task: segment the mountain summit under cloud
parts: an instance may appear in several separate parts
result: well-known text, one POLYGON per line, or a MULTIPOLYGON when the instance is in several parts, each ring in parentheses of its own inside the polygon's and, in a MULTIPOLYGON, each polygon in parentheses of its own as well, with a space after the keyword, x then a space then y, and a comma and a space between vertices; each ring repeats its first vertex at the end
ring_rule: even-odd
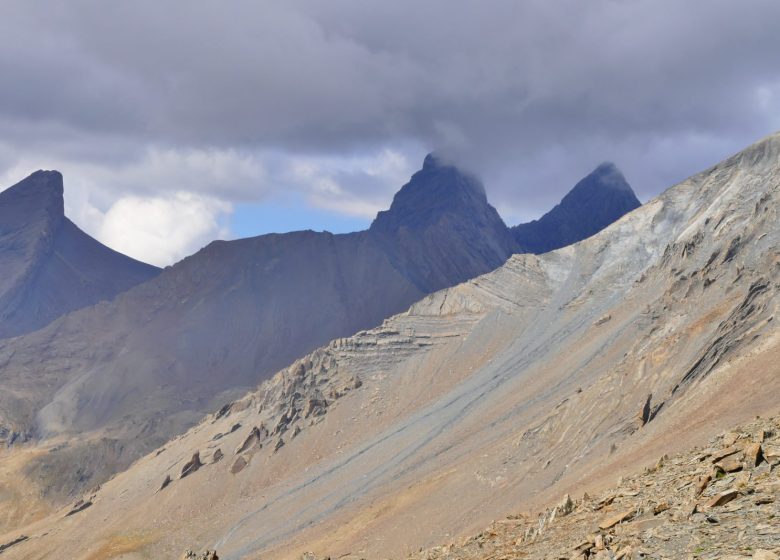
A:
POLYGON ((576 184, 574 188, 551 210, 539 219, 513 227, 512 232, 521 252, 543 253, 568 245, 597 233, 623 215, 642 205, 620 171, 613 163, 605 162, 576 184))
POLYGON ((83 232, 64 215, 63 178, 59 172, 40 170, 0 193, 0 338, 19 335, 42 327, 63 314, 112 298, 119 293, 153 277, 160 271, 156 268, 129 258, 106 247, 83 232))
POLYGON ((395 196, 389 209, 378 213, 368 232, 381 243, 393 261, 409 272, 410 278, 421 290, 428 292, 466 280, 501 265, 517 248, 511 234, 496 210, 488 202, 484 188, 479 180, 430 153, 425 159, 423 166, 395 196), (449 251, 441 250, 453 246, 449 251))
POLYGON ((488 221, 504 226, 502 221, 495 210, 488 203, 484 187, 477 179, 461 171, 454 165, 446 162, 434 154, 428 154, 424 160, 423 167, 412 176, 410 181, 397 192, 388 210, 379 212, 371 226, 371 230, 387 232, 407 228, 411 230, 422 230, 435 223, 439 223, 451 215, 464 219, 473 219, 472 212, 476 210, 489 214, 488 221))

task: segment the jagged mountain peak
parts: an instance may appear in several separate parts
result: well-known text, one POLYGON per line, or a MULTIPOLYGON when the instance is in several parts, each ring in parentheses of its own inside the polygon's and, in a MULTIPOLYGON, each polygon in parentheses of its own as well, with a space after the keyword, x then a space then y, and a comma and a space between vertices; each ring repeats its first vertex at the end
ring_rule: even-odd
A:
POLYGON ((408 271, 415 285, 427 292, 450 285, 453 279, 464 281, 475 276, 475 272, 500 266, 517 249, 511 233, 493 206, 489 204, 484 187, 478 179, 433 152, 426 156, 422 168, 397 192, 389 209, 379 213, 370 228, 369 234, 384 246, 394 264, 400 269, 408 271), (444 249, 457 247, 458 251, 444 249))
POLYGON ((633 190, 618 167, 613 162, 604 162, 599 165, 590 173, 578 182, 572 190, 562 199, 561 204, 562 205, 572 202, 579 196, 589 197, 609 194, 614 193, 621 193, 629 199, 637 199, 633 190))
POLYGON ((579 182, 579 184, 585 183, 587 179, 599 180, 594 184, 603 189, 613 189, 618 191, 633 192, 632 188, 626 180, 620 169, 612 162, 607 161, 600 164, 584 179, 579 182))
POLYGON ((543 253, 566 246, 595 234, 625 214, 641 205, 628 182, 616 165, 610 162, 603 162, 573 187, 554 208, 538 220, 516 226, 511 229, 515 240, 524 252, 543 253))
POLYGON ((408 182, 397 192, 389 209, 379 213, 371 226, 372 230, 392 231, 404 227, 415 229, 425 228, 440 220, 445 214, 452 213, 459 214, 466 218, 477 213, 495 211, 488 203, 484 187, 479 180, 470 174, 463 171, 437 154, 431 153, 425 157, 422 169, 415 173, 408 182))
POLYGON ((62 196, 64 191, 62 174, 56 170, 37 170, 16 184, 3 191, 3 195, 14 193, 31 192, 50 194, 62 196))
POLYGON ((451 161, 437 152, 431 152, 426 155, 424 159, 422 169, 439 169, 449 167, 457 167, 451 161))

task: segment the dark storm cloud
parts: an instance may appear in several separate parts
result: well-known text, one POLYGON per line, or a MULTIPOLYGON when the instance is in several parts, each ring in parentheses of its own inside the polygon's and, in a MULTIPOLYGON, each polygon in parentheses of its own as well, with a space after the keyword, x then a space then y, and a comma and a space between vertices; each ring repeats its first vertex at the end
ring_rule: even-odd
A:
MULTIPOLYGON (((190 189, 234 202, 298 184, 286 173, 269 173, 287 158, 291 161, 330 158, 330 166, 390 150, 405 155, 415 167, 428 149, 439 149, 484 177, 489 195, 511 220, 532 216, 558 199, 575 181, 604 159, 616 161, 644 199, 780 126, 780 5, 777 1, 563 0, 469 2, 433 1, 183 2, 141 0, 133 2, 5 2, 0 23, 0 123, 4 131, 0 164, 36 151, 59 161, 76 161, 110 170, 136 165, 133 177, 138 189, 173 188, 153 183, 160 174, 143 175, 150 151, 184 152, 199 170, 217 151, 258 159, 258 185, 253 185, 249 174, 230 188, 204 182, 190 189)), ((331 170, 328 180, 350 179, 317 191, 312 200, 324 201, 329 192, 355 201, 388 198, 396 186, 348 171, 331 170)), ((133 190, 125 181, 116 189, 133 190)), ((229 172, 215 177, 230 181, 229 172)))

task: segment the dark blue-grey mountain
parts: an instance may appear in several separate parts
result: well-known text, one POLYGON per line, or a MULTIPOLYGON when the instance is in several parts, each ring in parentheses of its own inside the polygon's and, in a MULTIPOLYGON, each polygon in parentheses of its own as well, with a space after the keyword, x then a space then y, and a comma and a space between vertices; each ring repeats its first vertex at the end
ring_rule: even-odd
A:
POLYGON ((0 338, 15 336, 36 330, 67 313, 109 299, 126 290, 157 275, 159 269, 124 256, 104 246, 83 232, 64 215, 63 182, 61 174, 55 171, 37 171, 22 181, 0 193, 0 338))
POLYGON ((577 183, 573 189, 551 210, 539 219, 512 227, 512 233, 518 246, 518 252, 545 253, 572 244, 597 233, 624 215, 641 205, 630 186, 616 166, 611 163, 603 163, 587 176, 577 183))
POLYGON ((378 242, 396 267, 404 272, 411 282, 425 293, 462 282, 500 266, 518 249, 512 235, 495 209, 488 203, 484 188, 477 179, 430 153, 425 159, 423 166, 395 196, 389 210, 378 213, 367 234, 378 242))

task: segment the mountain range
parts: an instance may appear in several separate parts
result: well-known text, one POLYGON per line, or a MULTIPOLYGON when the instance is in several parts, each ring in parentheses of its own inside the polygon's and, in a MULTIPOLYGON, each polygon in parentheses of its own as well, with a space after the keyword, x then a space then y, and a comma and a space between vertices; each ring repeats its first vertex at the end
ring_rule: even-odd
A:
MULTIPOLYGON (((52 501, 64 500, 121 470, 138 457, 192 426, 204 415, 245 393, 286 365, 327 342, 376 326, 430 293, 463 282, 501 266, 520 246, 487 199, 483 185, 474 177, 431 155, 366 231, 348 234, 306 231, 215 242, 163 271, 139 265, 151 278, 108 300, 65 314, 34 332, 0 341, 0 435, 8 443, 55 441, 66 443, 24 465, 24 475, 52 501)), ((55 172, 39 172, 8 191, 11 202, 23 196, 28 208, 46 208, 47 216, 64 223, 61 176, 55 172)), ((80 278, 116 269, 118 284, 122 271, 111 251, 102 259, 80 261, 67 257, 69 273, 55 276, 63 293, 78 293, 80 278)), ((614 198, 613 179, 598 187, 603 175, 588 179, 591 206, 614 198)), ((611 217, 616 220, 628 206, 639 204, 629 186, 624 193, 628 202, 611 217)), ((48 220, 30 228, 29 238, 48 235, 48 220)), ((78 254, 89 254, 82 246, 98 244, 80 232, 78 254)), ((577 199, 561 203, 575 220, 577 199)), ((590 212, 582 212, 582 223, 591 223, 590 212)), ((46 305, 52 319, 58 308, 46 305)), ((45 302, 32 290, 33 300, 45 302)))
MULTIPOLYGON (((288 365, 251 392, 223 406, 108 481, 60 509, 41 510, 0 537, 10 558, 64 556, 76 558, 178 558, 185 549, 217 549, 220 559, 299 557, 306 550, 322 557, 396 558, 459 536, 475 534, 491 521, 519 509, 545 511, 567 493, 578 496, 612 486, 617 476, 662 463, 658 458, 704 442, 740 421, 778 413, 780 332, 777 326, 780 243, 780 134, 776 134, 671 188, 588 239, 545 254, 515 254, 495 270, 428 295, 375 328, 333 340, 288 365)), ((54 439, 14 451, 15 463, 3 462, 2 476, 11 480, 31 465, 54 464, 63 443, 54 439)), ((12 491, 23 497, 28 489, 21 482, 12 491)))

